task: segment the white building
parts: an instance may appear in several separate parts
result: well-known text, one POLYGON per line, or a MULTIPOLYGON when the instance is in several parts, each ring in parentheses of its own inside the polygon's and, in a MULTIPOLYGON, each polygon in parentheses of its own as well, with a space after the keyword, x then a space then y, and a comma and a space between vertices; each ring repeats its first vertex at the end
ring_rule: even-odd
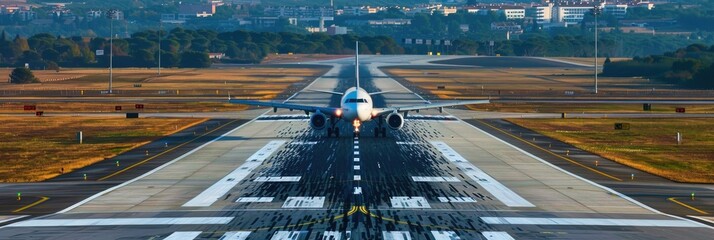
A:
POLYGON ((530 8, 527 9, 527 16, 530 17, 539 24, 545 24, 550 23, 552 22, 553 12, 553 8, 554 4, 552 3, 548 3, 550 4, 544 5, 534 6, 530 8))
POLYGON ((623 18, 625 17, 627 13, 628 5, 626 4, 609 4, 609 3, 603 5, 603 12, 604 14, 608 14, 616 17, 617 18, 623 18))
POLYGON ((593 10, 594 6, 590 4, 586 3, 581 3, 565 4, 561 4, 555 7, 553 13, 553 18, 556 22, 563 23, 567 26, 571 25, 578 24, 583 20, 585 15, 589 13, 593 10))
POLYGON ((467 7, 463 9, 468 13, 475 14, 486 15, 490 12, 495 12, 505 15, 508 20, 520 19, 524 19, 526 14, 526 10, 524 7, 520 6, 496 5, 480 5, 478 6, 467 7))

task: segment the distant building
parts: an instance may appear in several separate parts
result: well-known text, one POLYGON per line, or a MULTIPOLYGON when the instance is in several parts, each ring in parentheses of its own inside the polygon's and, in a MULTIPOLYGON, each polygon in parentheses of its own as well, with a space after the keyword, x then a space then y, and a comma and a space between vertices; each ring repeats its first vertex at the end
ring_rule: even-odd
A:
POLYGON ((180 4, 179 7, 178 20, 184 20, 193 18, 210 17, 216 12, 216 8, 217 4, 215 3, 204 3, 200 4, 180 4))
POLYGON ((591 3, 561 3, 555 7, 553 14, 553 19, 558 22, 563 23, 567 26, 571 25, 578 24, 583 20, 585 15, 592 11, 594 7, 591 3))
POLYGON ((553 9, 554 4, 552 3, 547 3, 549 4, 541 5, 537 5, 526 9, 526 16, 532 18, 536 23, 541 24, 543 24, 552 23, 553 9))
POLYGON ((367 23, 369 25, 410 25, 411 23, 411 19, 382 19, 380 20, 368 20, 367 23))
POLYGON ((321 17, 332 17, 336 14, 334 8, 330 7, 292 7, 282 6, 280 7, 266 7, 263 12, 265 16, 281 17, 296 18, 300 19, 307 18, 317 19, 321 17))
POLYGON ((521 32, 522 32, 522 27, 521 25, 514 22, 494 22, 492 23, 491 24, 491 30, 498 31, 521 32))
POLYGON ((334 25, 330 25, 332 26, 327 27, 327 31, 328 35, 342 35, 347 34, 347 28, 334 25))
POLYGON ((208 53, 209 58, 212 59, 216 59, 220 60, 224 58, 226 56, 225 53, 208 53))
POLYGON ((505 15, 507 20, 520 19, 525 18, 526 14, 526 10, 523 6, 505 5, 479 5, 475 6, 469 6, 464 8, 467 13, 475 14, 486 15, 490 12, 494 12, 505 15))

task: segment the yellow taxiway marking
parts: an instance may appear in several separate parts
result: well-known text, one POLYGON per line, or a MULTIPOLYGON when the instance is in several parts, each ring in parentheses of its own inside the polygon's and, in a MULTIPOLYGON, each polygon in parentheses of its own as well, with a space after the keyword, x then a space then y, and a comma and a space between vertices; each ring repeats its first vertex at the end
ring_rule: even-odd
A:
POLYGON ((548 153, 554 156, 567 161, 571 163, 584 168, 601 175, 617 181, 624 181, 619 178, 603 172, 583 164, 568 158, 564 157, 560 155, 530 142, 498 128, 480 120, 475 120, 496 130, 514 138, 531 146, 548 153))
POLYGON ((139 162, 133 164, 125 168, 108 175, 97 180, 98 181, 102 181, 115 176, 122 173, 135 167, 143 164, 149 161, 162 155, 172 151, 205 136, 218 130, 226 126, 227 125, 237 121, 239 120, 233 120, 214 129, 186 142, 183 143, 155 155, 139 162))
POLYGON ((50 199, 49 197, 44 197, 44 195, 41 199, 23 207, 17 209, 11 212, 16 213, 17 213, 25 210, 40 204, 50 199))
POLYGON ((671 198, 666 199, 677 204, 699 213, 701 214, 708 215, 709 213, 705 211, 699 209, 692 206, 679 201, 674 197, 669 197, 671 198))

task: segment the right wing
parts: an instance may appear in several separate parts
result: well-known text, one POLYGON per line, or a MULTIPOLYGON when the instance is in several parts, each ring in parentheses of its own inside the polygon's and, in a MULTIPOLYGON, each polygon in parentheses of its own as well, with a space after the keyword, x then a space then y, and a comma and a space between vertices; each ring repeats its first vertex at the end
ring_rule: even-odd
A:
POLYGON ((441 110, 445 107, 458 106, 462 105, 481 104, 487 104, 491 102, 488 100, 467 100, 463 101, 453 101, 434 103, 427 103, 418 105, 402 106, 389 107, 385 108, 376 109, 375 116, 385 115, 394 112, 405 113, 411 111, 416 111, 426 109, 432 109, 437 108, 441 110))
POLYGON ((325 90, 312 89, 308 89, 305 91, 310 91, 323 93, 327 93, 337 95, 344 95, 344 93, 331 91, 325 90))
POLYGON ((230 103, 256 106, 273 107, 275 112, 279 108, 293 110, 300 110, 305 111, 306 114, 312 112, 319 112, 329 116, 334 116, 339 117, 342 110, 338 108, 328 107, 323 107, 304 105, 285 103, 272 102, 249 100, 244 100, 232 99, 228 101, 230 103))

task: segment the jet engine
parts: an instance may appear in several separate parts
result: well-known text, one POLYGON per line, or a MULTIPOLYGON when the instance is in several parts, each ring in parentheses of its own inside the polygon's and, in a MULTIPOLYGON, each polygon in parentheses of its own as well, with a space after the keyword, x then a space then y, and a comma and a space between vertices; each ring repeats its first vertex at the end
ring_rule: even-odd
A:
POLYGON ((398 130, 402 128, 404 124, 404 119, 403 115, 395 112, 390 114, 386 117, 386 121, 389 128, 393 130, 398 130))
POLYGON ((327 119, 326 115, 323 114, 319 112, 315 112, 317 113, 313 113, 310 117, 310 125, 313 129, 317 130, 321 130, 325 128, 326 124, 328 119, 327 119))

